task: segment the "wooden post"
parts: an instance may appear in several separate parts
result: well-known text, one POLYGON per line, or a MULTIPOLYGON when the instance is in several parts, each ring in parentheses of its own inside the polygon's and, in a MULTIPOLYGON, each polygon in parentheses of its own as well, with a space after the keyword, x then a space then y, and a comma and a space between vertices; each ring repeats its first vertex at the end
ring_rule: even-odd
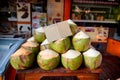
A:
POLYGON ((63 14, 64 18, 63 19, 65 20, 70 19, 71 6, 71 1, 73 0, 64 0, 64 16, 63 14))

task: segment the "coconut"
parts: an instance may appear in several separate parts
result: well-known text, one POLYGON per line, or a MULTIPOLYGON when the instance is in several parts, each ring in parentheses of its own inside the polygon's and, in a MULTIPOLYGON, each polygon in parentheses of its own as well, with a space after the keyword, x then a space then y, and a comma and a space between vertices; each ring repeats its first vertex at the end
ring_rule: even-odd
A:
POLYGON ((41 51, 40 51, 37 57, 37 62, 41 69, 46 70, 51 70, 57 67, 59 63, 60 59, 60 57, 58 53, 50 49, 46 49, 41 51))
POLYGON ((77 33, 73 36, 73 37, 72 41, 74 49, 82 52, 85 51, 90 48, 90 37, 82 31, 81 31, 77 33))
POLYGON ((17 70, 21 70, 26 69, 32 66, 33 63, 35 59, 35 56, 33 52, 32 54, 32 51, 25 49, 22 47, 21 48, 17 50, 14 54, 12 54, 10 58, 10 62, 13 68, 17 70))
POLYGON ((76 70, 81 66, 82 62, 82 54, 78 51, 70 49, 71 50, 69 50, 65 53, 61 55, 61 58, 63 66, 67 69, 74 70, 76 70))
POLYGON ((71 45, 70 38, 68 36, 67 38, 63 38, 52 42, 50 44, 50 48, 59 53, 64 53, 69 49, 71 45))
POLYGON ((34 31, 33 35, 35 39, 38 43, 42 43, 46 38, 45 32, 44 31, 42 27, 39 28, 34 30, 34 31))
POLYGON ((29 38, 28 37, 27 41, 34 42, 36 42, 34 38, 34 36, 33 36, 29 38))
POLYGON ((99 67, 101 64, 102 60, 102 56, 100 52, 92 48, 89 49, 85 52, 83 53, 85 66, 91 69, 95 69, 99 67))
POLYGON ((49 44, 50 44, 46 38, 40 45, 40 50, 49 49, 50 48, 49 44))
POLYGON ((26 49, 31 50, 37 57, 37 53, 38 54, 40 50, 39 47, 39 43, 31 41, 26 41, 28 42, 22 43, 24 44, 20 45, 26 49))
POLYGON ((70 26, 70 30, 71 28, 72 34, 78 33, 77 32, 77 24, 76 24, 71 20, 70 19, 68 20, 67 21, 70 26))

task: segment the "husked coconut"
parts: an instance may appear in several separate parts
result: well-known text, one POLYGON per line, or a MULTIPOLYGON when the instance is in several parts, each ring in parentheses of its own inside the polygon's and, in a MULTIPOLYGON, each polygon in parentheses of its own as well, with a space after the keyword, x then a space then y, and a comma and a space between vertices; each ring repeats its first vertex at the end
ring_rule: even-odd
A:
POLYGON ((42 27, 41 27, 37 29, 35 29, 33 34, 34 38, 38 43, 42 43, 46 38, 46 37, 45 33, 42 27))
POLYGON ((23 42, 22 47, 24 47, 26 49, 31 50, 37 57, 37 53, 38 54, 40 50, 39 47, 39 43, 30 41, 28 41, 24 43, 23 42))
POLYGON ((78 51, 70 49, 71 50, 69 50, 65 53, 61 55, 61 58, 63 66, 67 69, 73 70, 77 70, 81 65, 83 60, 82 59, 82 54, 78 51))
POLYGON ((78 33, 77 32, 77 24, 76 24, 71 20, 70 19, 68 20, 67 21, 70 26, 70 30, 71 28, 72 34, 78 33))
POLYGON ((50 49, 47 49, 40 51, 37 57, 37 62, 41 69, 46 70, 51 70, 57 67, 60 61, 60 57, 58 53, 50 49))
POLYGON ((36 42, 33 36, 29 38, 28 37, 27 41, 34 42, 36 42))
POLYGON ((95 69, 99 67, 101 64, 102 60, 102 56, 100 52, 92 48, 89 49, 85 52, 83 53, 85 66, 91 69, 95 69))
POLYGON ((83 52, 84 51, 85 51, 90 48, 90 38, 85 32, 81 31, 77 33, 73 36, 72 43, 75 50, 83 52))
POLYGON ((64 53, 69 49, 71 45, 70 38, 68 36, 67 38, 63 38, 52 42, 50 44, 50 48, 57 52, 62 54, 63 53, 64 53))
POLYGON ((50 44, 46 38, 40 45, 40 50, 49 49, 50 48, 50 44))
POLYGON ((14 69, 19 70, 27 69, 27 68, 31 67, 35 59, 35 57, 34 53, 31 53, 33 52, 22 47, 21 48, 17 50, 14 54, 11 55, 10 59, 10 63, 14 69))

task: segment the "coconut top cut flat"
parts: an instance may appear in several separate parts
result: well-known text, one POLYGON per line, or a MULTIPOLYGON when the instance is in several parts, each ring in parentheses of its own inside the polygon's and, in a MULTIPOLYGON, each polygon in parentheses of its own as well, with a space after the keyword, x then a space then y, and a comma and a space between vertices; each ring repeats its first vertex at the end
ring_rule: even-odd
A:
POLYGON ((86 38, 90 38, 85 32, 81 31, 77 33, 74 37, 75 38, 83 39, 86 38))
POLYGON ((73 21, 69 19, 69 20, 66 21, 70 24, 72 24, 77 26, 73 21))
POLYGON ((36 32, 44 32, 43 27, 39 27, 41 28, 35 29, 36 32))
POLYGON ((33 36, 29 38, 28 37, 27 41, 31 41, 36 42, 33 36))
POLYGON ((89 49, 85 52, 82 54, 90 57, 97 57, 100 53, 100 52, 92 48, 89 49))
POLYGON ((36 47, 40 45, 36 42, 28 41, 23 44, 21 45, 24 47, 36 47))
POLYGON ((56 52, 50 49, 46 49, 44 50, 39 52, 39 54, 41 57, 41 58, 45 59, 49 59, 54 58, 59 56, 60 55, 56 52))
POLYGON ((69 50, 65 53, 61 55, 64 57, 69 58, 72 59, 70 58, 75 58, 79 56, 80 55, 82 54, 78 51, 70 49, 71 50, 69 50))
POLYGON ((21 48, 17 50, 14 54, 10 55, 13 57, 14 56, 27 55, 31 54, 33 52, 31 51, 26 49, 22 47, 21 48))

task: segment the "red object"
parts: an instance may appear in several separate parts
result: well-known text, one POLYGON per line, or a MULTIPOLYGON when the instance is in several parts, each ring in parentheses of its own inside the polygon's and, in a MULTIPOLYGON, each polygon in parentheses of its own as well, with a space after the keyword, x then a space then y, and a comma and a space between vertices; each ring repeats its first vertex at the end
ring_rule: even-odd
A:
POLYGON ((120 41, 112 38, 108 38, 107 47, 106 51, 108 51, 106 52, 112 55, 120 57, 120 41))
POLYGON ((71 7, 71 1, 73 0, 64 0, 64 18, 63 19, 65 20, 70 19, 70 15, 71 7))
POLYGON ((5 80, 15 80, 16 72, 16 70, 10 65, 8 69, 5 73, 5 80))

